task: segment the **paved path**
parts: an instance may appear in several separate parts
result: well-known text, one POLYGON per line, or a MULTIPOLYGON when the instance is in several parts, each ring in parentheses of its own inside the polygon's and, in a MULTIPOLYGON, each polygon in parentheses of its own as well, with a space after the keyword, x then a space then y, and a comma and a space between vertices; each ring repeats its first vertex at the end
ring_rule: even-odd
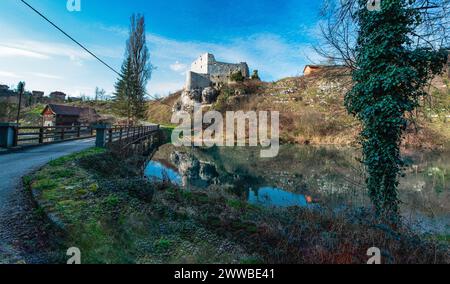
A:
POLYGON ((40 249, 39 246, 45 250, 46 244, 41 240, 45 239, 46 230, 45 226, 34 211, 32 205, 21 187, 21 178, 26 175, 44 165, 50 161, 66 155, 81 151, 94 146, 95 140, 91 138, 88 139, 72 141, 56 144, 47 145, 7 154, 0 155, 0 263, 18 262, 22 261, 31 262, 40 262, 40 257, 32 254, 39 254, 40 249))

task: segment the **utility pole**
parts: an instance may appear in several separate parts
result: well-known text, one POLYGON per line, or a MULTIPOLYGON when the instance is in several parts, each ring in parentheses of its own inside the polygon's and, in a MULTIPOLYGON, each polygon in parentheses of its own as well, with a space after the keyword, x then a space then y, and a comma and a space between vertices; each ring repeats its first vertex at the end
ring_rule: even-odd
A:
POLYGON ((19 96, 19 101, 17 117, 17 124, 19 124, 20 120, 21 105, 22 101, 22 97, 24 92, 25 84, 24 82, 19 82, 17 90, 18 90, 19 96))

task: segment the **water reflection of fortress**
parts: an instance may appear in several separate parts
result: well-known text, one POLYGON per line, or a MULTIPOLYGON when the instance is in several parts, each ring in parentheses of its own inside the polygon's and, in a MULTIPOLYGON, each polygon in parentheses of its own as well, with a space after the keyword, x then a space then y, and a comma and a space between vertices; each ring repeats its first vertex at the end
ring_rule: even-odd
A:
MULTIPOLYGON (((161 147, 155 154, 154 160, 147 168, 147 177, 161 179, 163 172, 169 173, 173 182, 187 188, 194 188, 208 190, 221 190, 231 193, 243 200, 257 201, 261 203, 267 203, 268 196, 276 200, 281 194, 281 200, 290 199, 303 194, 307 202, 312 202, 332 208, 348 204, 352 206, 366 206, 371 203, 364 188, 364 174, 363 167, 359 161, 360 153, 353 148, 317 147, 290 145, 283 145, 280 149, 280 155, 272 159, 261 159, 257 148, 226 148, 214 147, 209 149, 197 148, 178 148, 168 144, 161 147), (281 193, 277 190, 299 194, 292 195, 281 193)), ((428 153, 424 154, 404 156, 407 163, 406 174, 401 180, 399 192, 403 201, 402 210, 406 214, 421 214, 421 216, 437 216, 444 219, 449 217, 450 192, 448 184, 449 160, 449 153, 428 153)))
POLYGON ((276 206, 280 207, 295 206, 306 206, 313 201, 311 197, 289 192, 277 187, 263 186, 264 181, 244 174, 230 174, 223 171, 219 171, 214 163, 199 160, 193 155, 188 153, 175 151, 170 156, 170 161, 159 160, 150 162, 146 170, 146 177, 160 179, 168 179, 172 182, 183 187, 188 187, 193 186, 202 188, 206 188, 212 185, 219 185, 223 188, 227 189, 243 199, 248 200, 248 203, 266 206, 276 206))

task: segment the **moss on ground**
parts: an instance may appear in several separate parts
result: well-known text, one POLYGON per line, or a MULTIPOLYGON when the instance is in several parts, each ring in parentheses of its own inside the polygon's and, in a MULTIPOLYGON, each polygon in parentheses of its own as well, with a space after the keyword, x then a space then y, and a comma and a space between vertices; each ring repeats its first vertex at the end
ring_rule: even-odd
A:
MULTIPOLYGON (((239 263, 241 259, 247 259, 253 256, 244 252, 239 246, 205 229, 203 225, 183 215, 172 211, 158 198, 151 203, 154 190, 162 185, 151 185, 128 169, 119 170, 118 162, 108 153, 101 149, 94 148, 86 151, 55 160, 31 176, 24 177, 27 187, 32 190, 41 210, 48 214, 64 232, 65 238, 64 243, 66 247, 77 247, 81 250, 84 263, 239 263), (106 175, 107 166, 110 170, 111 176, 106 175), (102 160, 110 161, 107 165, 102 160), (216 249, 221 247, 223 251, 216 249)), ((167 198, 174 191, 167 187, 167 198)), ((188 199, 191 195, 187 192, 180 195, 188 199)), ((198 201, 203 199, 194 197, 198 201)), ((66 253, 62 248, 61 253, 66 253)))
POLYGON ((403 228, 394 232, 370 218, 371 214, 365 211, 333 213, 324 209, 303 209, 299 208, 271 209, 250 205, 220 187, 207 191, 181 189, 167 182, 149 183, 142 179, 127 163, 100 149, 90 150, 53 161, 32 176, 25 178, 42 211, 49 215, 64 232, 64 246, 81 248, 83 263, 241 263, 245 264, 266 263, 365 263, 367 259, 367 249, 374 246, 381 247, 387 263, 448 263, 448 245, 445 240, 424 240, 403 228))

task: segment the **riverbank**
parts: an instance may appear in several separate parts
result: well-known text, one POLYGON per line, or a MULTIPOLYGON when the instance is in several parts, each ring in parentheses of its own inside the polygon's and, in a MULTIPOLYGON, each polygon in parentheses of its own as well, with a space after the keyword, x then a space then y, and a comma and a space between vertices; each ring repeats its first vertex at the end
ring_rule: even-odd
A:
POLYGON ((314 206, 303 208, 296 207, 274 209, 251 205, 219 186, 212 190, 184 190, 166 181, 145 182, 125 161, 120 161, 102 149, 93 149, 53 161, 34 174, 24 178, 27 190, 31 190, 41 212, 45 213, 61 231, 63 236, 61 254, 65 255, 64 247, 77 247, 81 250, 83 263, 366 263, 368 258, 365 252, 374 245, 382 250, 385 263, 449 263, 449 245, 447 236, 426 237, 417 235, 405 228, 395 232, 370 218, 371 214, 365 210, 333 212, 322 207, 318 209, 314 206))

